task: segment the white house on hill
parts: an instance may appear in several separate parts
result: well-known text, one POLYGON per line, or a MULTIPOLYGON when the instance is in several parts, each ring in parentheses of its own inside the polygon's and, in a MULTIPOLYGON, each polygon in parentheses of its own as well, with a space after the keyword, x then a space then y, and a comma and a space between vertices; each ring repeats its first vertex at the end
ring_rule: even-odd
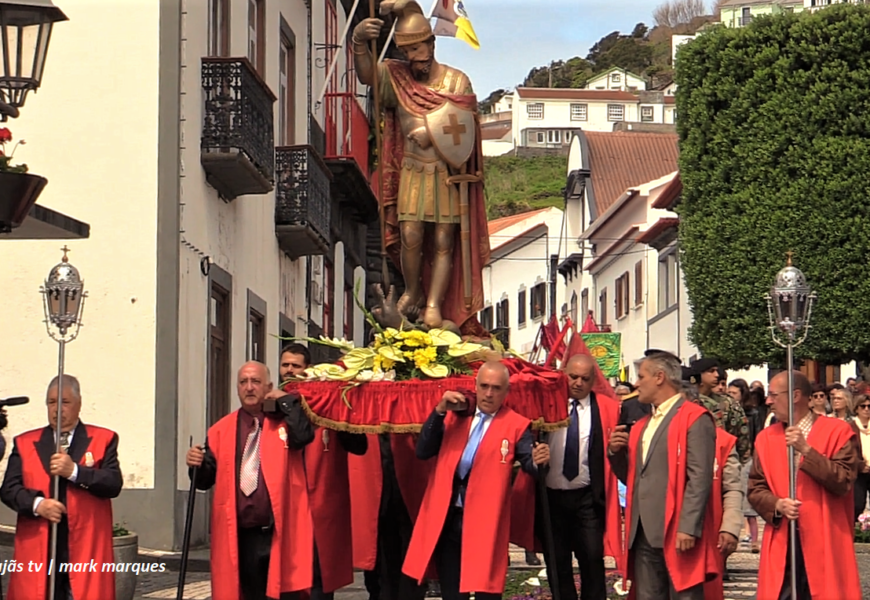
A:
POLYGON ((634 92, 647 90, 647 82, 644 78, 619 67, 612 67, 611 69, 599 74, 587 82, 585 89, 590 90, 613 90, 634 92))

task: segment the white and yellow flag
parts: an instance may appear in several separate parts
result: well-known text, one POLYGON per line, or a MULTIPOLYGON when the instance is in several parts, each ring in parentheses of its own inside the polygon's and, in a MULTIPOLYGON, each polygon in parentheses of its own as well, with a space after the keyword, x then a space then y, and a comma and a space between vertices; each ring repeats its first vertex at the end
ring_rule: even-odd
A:
POLYGON ((436 0, 432 14, 436 20, 433 32, 436 36, 453 37, 464 41, 475 49, 480 49, 480 45, 475 32, 465 10, 463 0, 436 0))

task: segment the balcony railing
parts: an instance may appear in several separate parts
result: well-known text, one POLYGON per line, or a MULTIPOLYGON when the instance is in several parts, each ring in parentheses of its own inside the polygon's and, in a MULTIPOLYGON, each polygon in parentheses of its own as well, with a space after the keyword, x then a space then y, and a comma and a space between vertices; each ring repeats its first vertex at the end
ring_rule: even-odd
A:
POLYGON ((326 136, 326 151, 324 155, 325 160, 340 159, 352 159, 356 162, 364 176, 368 179, 369 173, 369 123, 367 117, 353 93, 344 93, 329 93, 325 94, 326 136))
POLYGON ((201 144, 201 160, 209 182, 228 201, 240 195, 266 193, 272 190, 274 178, 274 135, 273 112, 274 95, 246 58, 221 58, 210 57, 202 59, 202 84, 204 96, 203 126, 201 144))
POLYGON ((330 229, 331 209, 330 186, 331 174, 312 147, 307 145, 275 148, 277 171, 275 220, 279 247, 293 259, 308 255, 326 254, 330 248, 330 229))

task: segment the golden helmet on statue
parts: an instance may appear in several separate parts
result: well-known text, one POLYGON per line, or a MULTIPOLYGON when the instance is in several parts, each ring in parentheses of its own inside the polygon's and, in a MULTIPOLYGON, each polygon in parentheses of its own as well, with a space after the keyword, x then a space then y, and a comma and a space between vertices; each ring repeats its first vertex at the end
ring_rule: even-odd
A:
POLYGON ((392 11, 397 14, 397 21, 394 38, 396 45, 400 47, 413 45, 427 40, 433 36, 430 20, 425 15, 422 9, 416 1, 412 0, 404 1, 398 0, 393 6, 392 11))

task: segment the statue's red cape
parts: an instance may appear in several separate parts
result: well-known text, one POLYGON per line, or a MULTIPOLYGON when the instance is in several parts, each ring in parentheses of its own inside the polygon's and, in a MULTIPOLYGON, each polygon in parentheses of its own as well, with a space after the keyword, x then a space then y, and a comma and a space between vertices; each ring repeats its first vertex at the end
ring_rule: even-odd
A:
MULTIPOLYGON (((463 292, 460 232, 457 226, 450 283, 442 307, 442 316, 460 326, 464 334, 486 335, 475 317, 483 307, 482 269, 489 261, 490 249, 482 182, 469 184, 472 291, 471 307, 466 307, 463 292)), ((413 114, 422 116, 440 107, 448 101, 475 113, 475 148, 468 162, 468 173, 483 173, 480 124, 477 115, 477 98, 474 94, 462 95, 443 94, 432 90, 414 80, 406 62, 387 60, 385 64, 389 70, 394 91, 401 105, 413 114)), ((397 209, 397 200, 405 139, 401 129, 396 109, 385 109, 384 116, 383 159, 379 162, 383 181, 383 197, 379 199, 383 204, 386 226, 386 246, 388 254, 395 264, 401 268, 400 255, 401 245, 397 209)), ((431 260, 434 254, 434 244, 428 236, 424 244, 424 261, 423 272, 424 292, 428 293, 428 282, 431 272, 431 260)))

